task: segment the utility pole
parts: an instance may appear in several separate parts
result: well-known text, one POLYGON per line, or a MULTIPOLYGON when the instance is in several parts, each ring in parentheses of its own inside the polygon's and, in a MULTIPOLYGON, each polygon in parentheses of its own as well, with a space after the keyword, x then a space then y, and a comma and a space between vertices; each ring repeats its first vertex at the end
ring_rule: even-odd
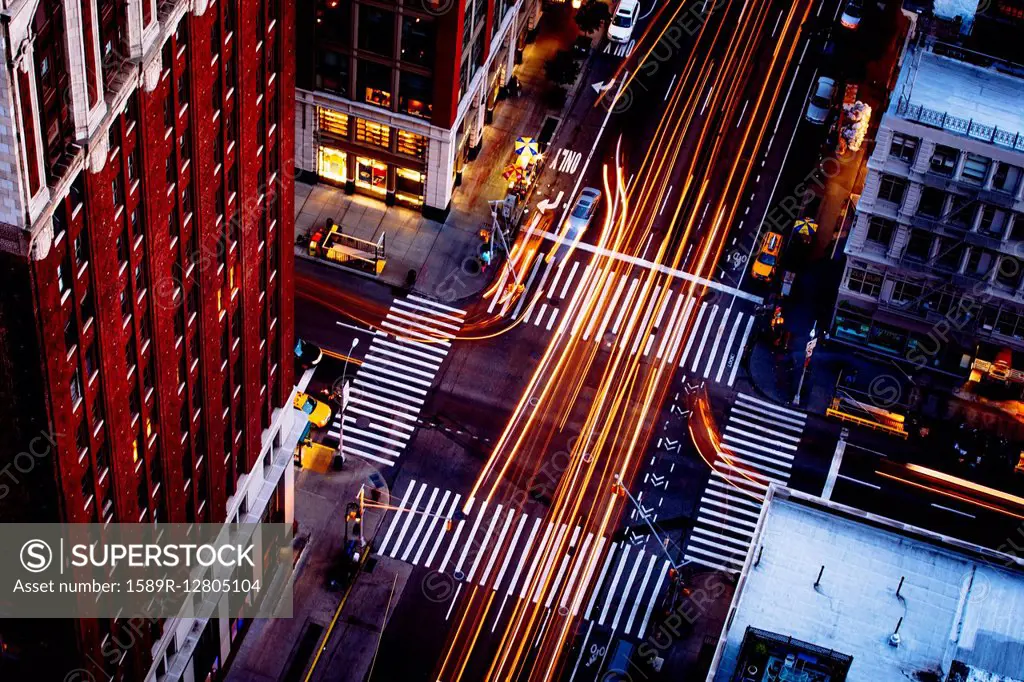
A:
POLYGON ((814 351, 817 344, 816 331, 816 320, 809 333, 810 339, 807 343, 805 349, 805 357, 802 371, 797 390, 792 402, 793 407, 800 405, 802 391, 808 368, 814 351))

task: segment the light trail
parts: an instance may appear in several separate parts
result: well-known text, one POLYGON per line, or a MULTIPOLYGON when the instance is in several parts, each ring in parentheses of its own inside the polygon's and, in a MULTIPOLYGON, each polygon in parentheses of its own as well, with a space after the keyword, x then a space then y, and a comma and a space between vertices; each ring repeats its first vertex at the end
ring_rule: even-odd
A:
MULTIPOLYGON (((627 487, 635 475, 653 427, 652 416, 662 402, 678 362, 680 342, 691 334, 697 306, 687 307, 676 324, 675 341, 664 356, 647 361, 630 350, 650 343, 656 323, 650 312, 664 305, 672 279, 654 269, 646 269, 622 299, 609 299, 608 282, 635 273, 635 265, 593 253, 589 280, 574 292, 558 334, 552 339, 468 497, 491 503, 512 488, 523 488, 545 463, 544 453, 567 427, 579 431, 549 504, 546 521, 560 531, 546 533, 530 551, 533 566, 566 565, 566 575, 589 575, 604 556, 602 542, 569 554, 576 527, 580 536, 606 537, 624 510, 610 488, 616 474, 627 487), (618 341, 605 358, 599 344, 583 344, 584 331, 606 316, 612 301, 629 313, 618 341), (580 412, 578 428, 572 418, 580 412)), ((729 2, 719 21, 703 23, 695 39, 694 53, 676 86, 636 175, 642 180, 626 189, 623 170, 617 165, 613 192, 624 200, 612 201, 598 244, 624 254, 638 254, 656 229, 676 174, 686 178, 673 205, 672 218, 653 259, 710 280, 738 206, 737 197, 750 176, 783 80, 794 56, 801 25, 812 5, 809 0, 794 2, 778 28, 778 43, 757 63, 754 56, 767 40, 767 5, 729 2), (743 95, 752 85, 758 92, 745 103, 743 95), (755 72, 766 71, 758 89, 755 72), (697 118, 706 97, 706 117, 697 118), (727 139, 722 130, 741 132, 727 139), (708 83, 720 84, 706 95, 708 83)), ((477 651, 477 643, 492 602, 471 589, 459 606, 462 616, 452 631, 435 679, 454 682, 464 678, 474 655, 490 657, 479 662, 485 680, 555 680, 564 662, 561 654, 576 622, 575 612, 589 586, 561 582, 562 571, 532 571, 502 628, 494 654, 477 651), (545 603, 571 604, 568 614, 549 611, 545 603)), ((708 291, 695 276, 680 292, 696 302, 708 291)))

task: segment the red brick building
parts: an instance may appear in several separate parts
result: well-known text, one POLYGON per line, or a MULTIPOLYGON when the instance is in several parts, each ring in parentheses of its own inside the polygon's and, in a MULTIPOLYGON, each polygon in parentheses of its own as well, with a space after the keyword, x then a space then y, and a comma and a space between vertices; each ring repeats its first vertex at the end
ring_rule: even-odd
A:
MULTIPOLYGON (((3 65, 0 69, 0 399, 0 522, 210 522, 264 518, 291 522, 290 466, 281 466, 282 442, 290 430, 294 335, 292 305, 294 97, 294 2, 276 0, 1 0, 3 65)), ((202 679, 223 665, 245 623, 228 618, 196 624, 190 622, 40 621, 0 622, 0 679, 62 679, 74 667, 87 669, 94 679, 202 679)))

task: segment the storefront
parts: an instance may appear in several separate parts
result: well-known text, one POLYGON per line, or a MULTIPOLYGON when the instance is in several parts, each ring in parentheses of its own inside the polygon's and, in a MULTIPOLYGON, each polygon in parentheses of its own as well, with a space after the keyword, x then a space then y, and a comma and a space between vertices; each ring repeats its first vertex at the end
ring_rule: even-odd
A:
POLYGON ((321 145, 318 150, 317 175, 322 179, 338 185, 344 186, 348 179, 348 154, 341 150, 321 145))
POLYGON ((425 176, 422 172, 412 169, 399 167, 395 169, 396 178, 395 191, 396 202, 403 204, 418 207, 422 206, 424 193, 425 176))
POLYGON ((388 168, 387 164, 369 157, 356 157, 356 165, 355 184, 357 191, 362 191, 381 198, 385 197, 387 192, 387 178, 388 168))

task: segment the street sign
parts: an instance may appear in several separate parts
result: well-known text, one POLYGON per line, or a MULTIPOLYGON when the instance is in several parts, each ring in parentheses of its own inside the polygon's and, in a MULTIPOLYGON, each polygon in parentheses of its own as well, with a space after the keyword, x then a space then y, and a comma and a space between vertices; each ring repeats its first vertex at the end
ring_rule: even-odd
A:
POLYGON ((812 338, 806 345, 806 358, 810 359, 816 347, 817 342, 817 338, 812 338))

